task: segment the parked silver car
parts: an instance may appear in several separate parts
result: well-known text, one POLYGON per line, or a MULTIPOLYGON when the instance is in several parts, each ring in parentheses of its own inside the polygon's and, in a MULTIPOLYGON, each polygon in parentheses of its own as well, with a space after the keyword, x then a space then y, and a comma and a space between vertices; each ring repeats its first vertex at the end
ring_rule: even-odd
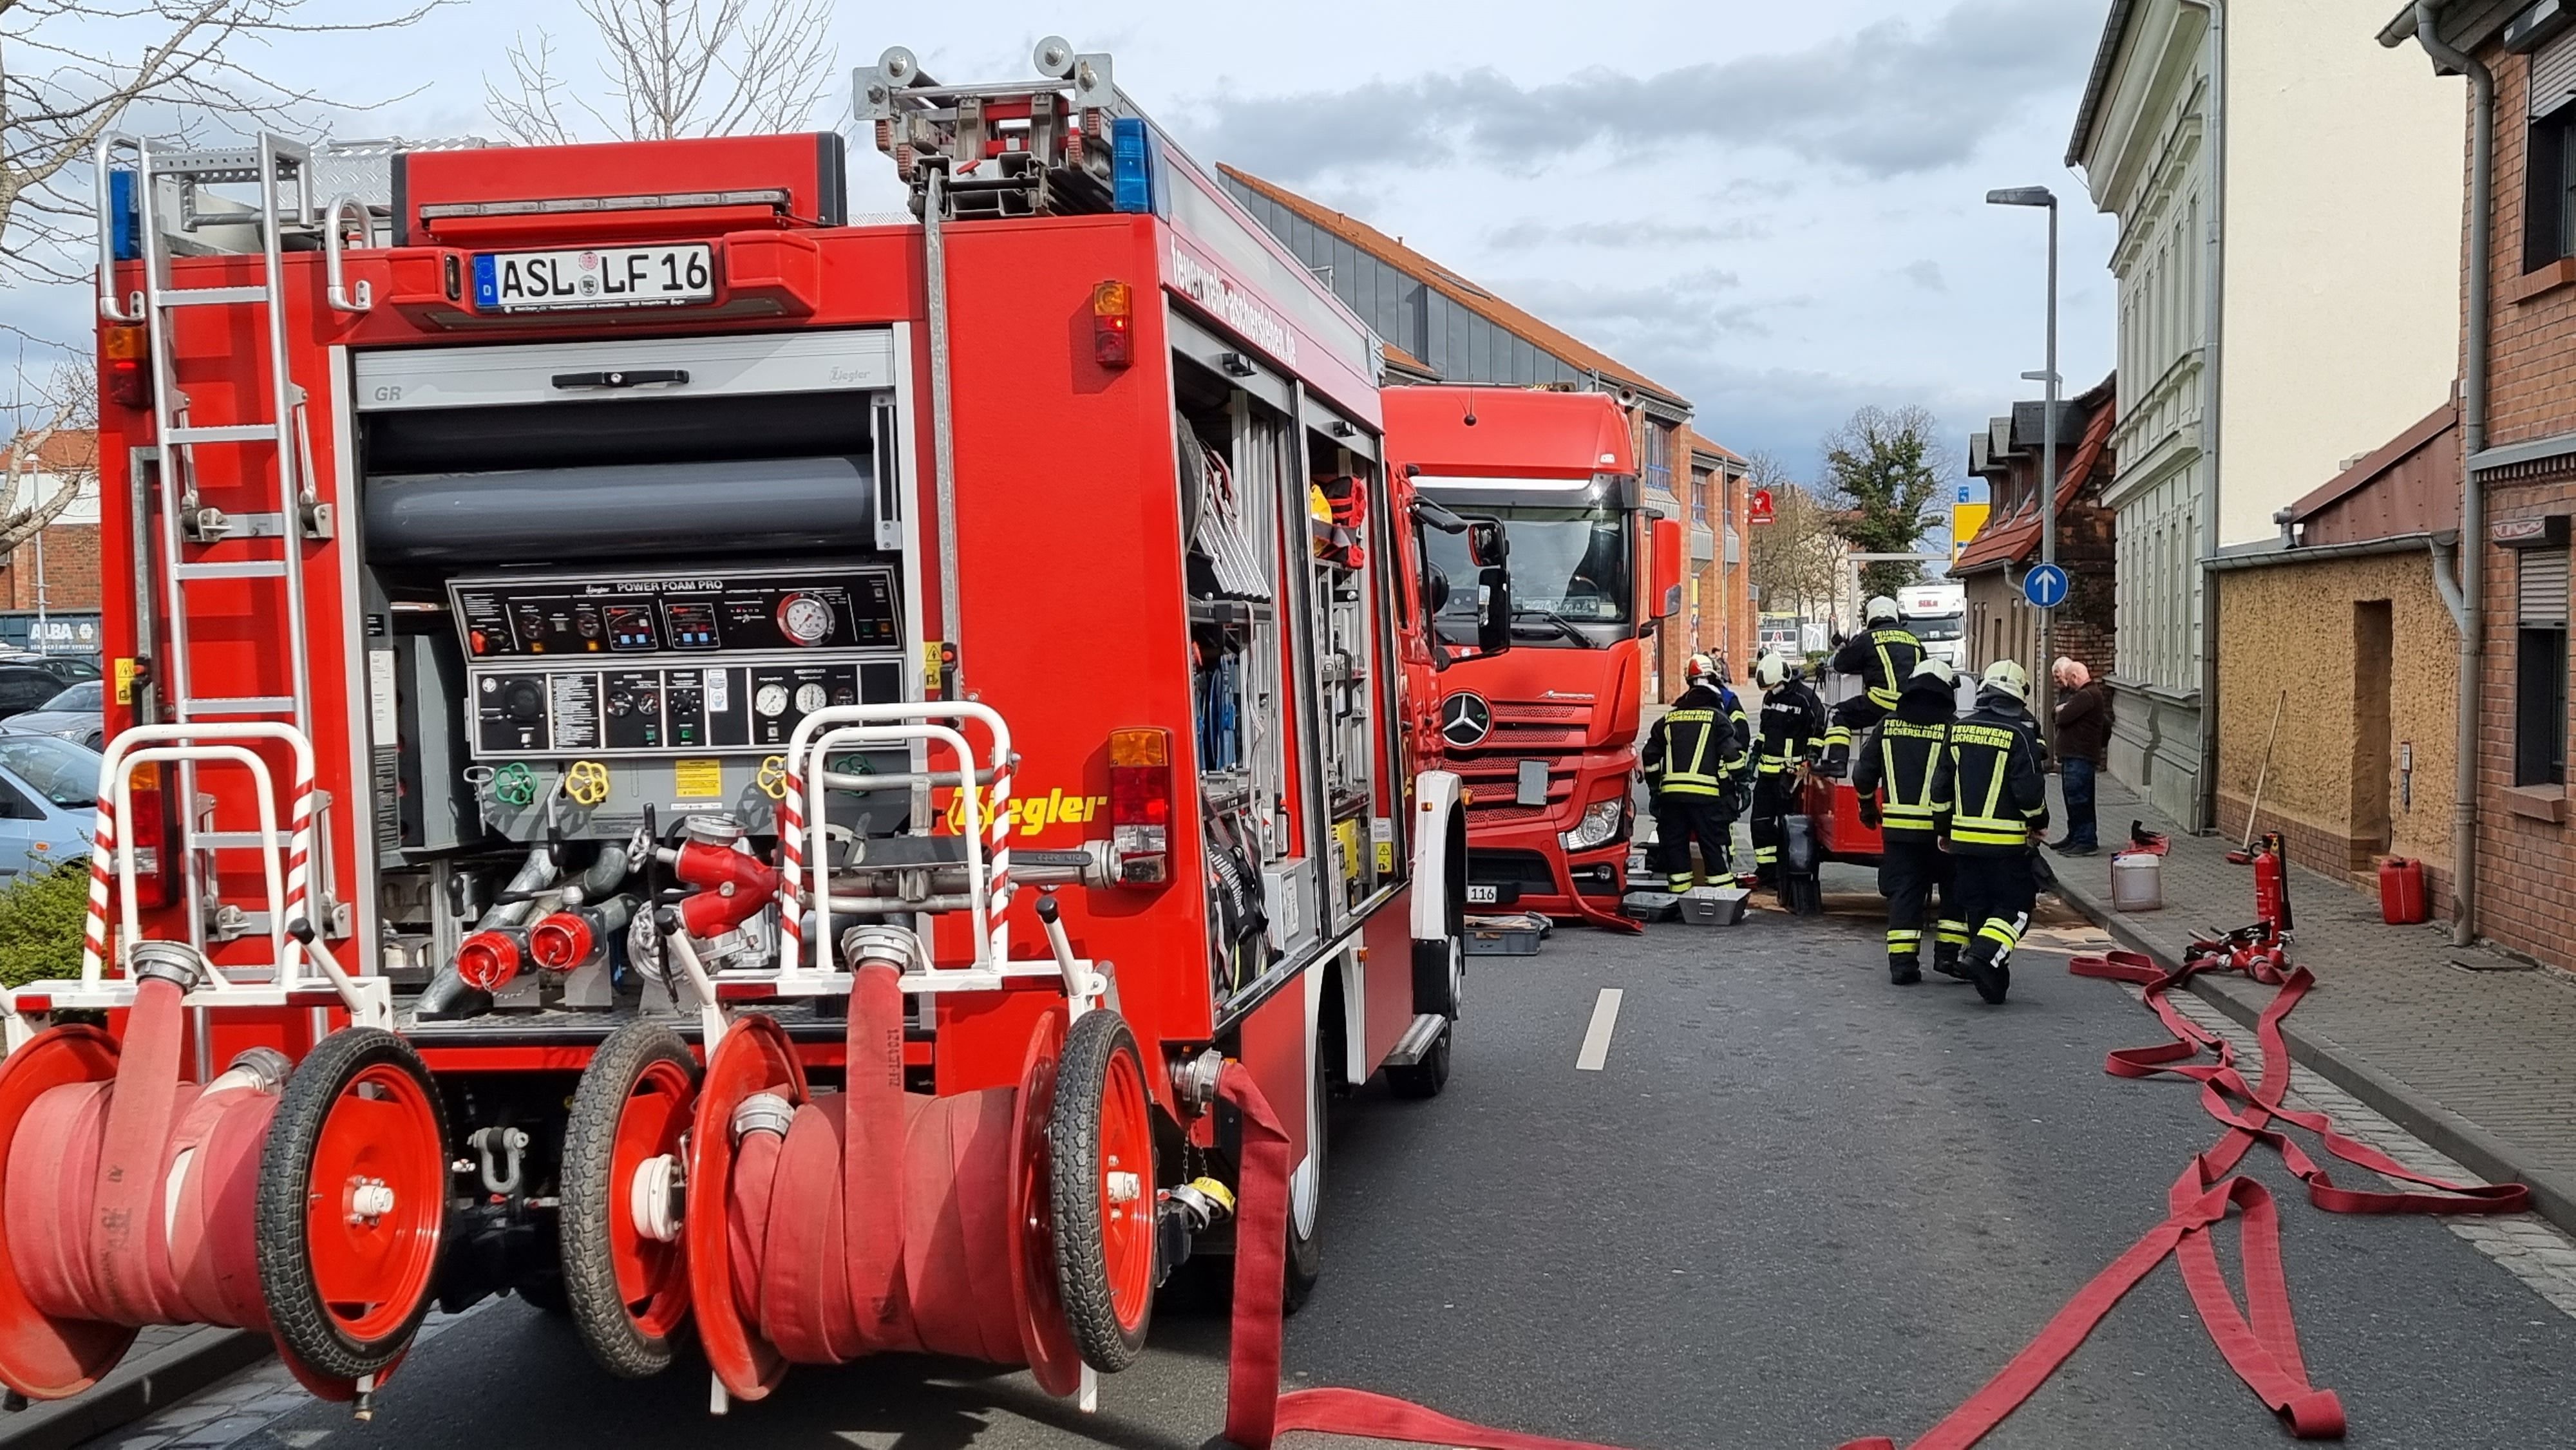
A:
POLYGON ((41 734, 0 734, 0 882, 46 864, 81 858, 89 851, 103 757, 97 752, 72 741, 41 734))
POLYGON ((9 733, 53 736, 79 743, 96 752, 104 749, 103 680, 91 679, 66 687, 31 711, 9 717, 0 727, 9 733))

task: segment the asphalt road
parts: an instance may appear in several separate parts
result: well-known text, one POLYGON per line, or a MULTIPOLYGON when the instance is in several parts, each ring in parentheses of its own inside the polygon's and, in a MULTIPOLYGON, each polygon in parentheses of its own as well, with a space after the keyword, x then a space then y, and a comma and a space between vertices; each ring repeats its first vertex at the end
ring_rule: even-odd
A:
MULTIPOLYGON (((2115 1081, 2100 1070, 2106 1049, 2159 1040, 2154 1021, 2116 986, 2064 977, 2059 957, 2026 953, 2008 1007, 1988 1010, 1946 978, 1903 991, 1886 984, 1875 918, 1856 909, 1810 923, 1764 913, 1729 931, 1660 927, 1641 941, 1562 931, 1536 959, 1477 960, 1451 1086, 1437 1102, 1400 1104, 1372 1087, 1335 1111, 1325 1280, 1287 1337, 1293 1382, 1379 1389, 1484 1422, 1650 1450, 1827 1448, 1864 1433, 1915 1435, 1979 1386, 2082 1284, 2162 1216, 2166 1186, 2217 1131, 2185 1084, 2115 1081), (1575 1067, 1604 987, 1623 994, 1598 1072, 1575 1067)), ((710 1421, 700 1367, 631 1385, 594 1371, 567 1328, 513 1301, 468 1316, 416 1350, 382 1395, 372 1426, 310 1403, 266 1424, 236 1416, 181 1441, 130 1431, 105 1443, 481 1450, 576 1446, 914 1450, 1097 1446, 1184 1450, 1211 1445, 1221 1419, 1224 1325, 1211 1303, 1167 1295, 1144 1364, 1104 1383, 1096 1416, 1043 1398, 1023 1375, 911 1359, 792 1374, 775 1398, 710 1421)), ((2432 1221, 2328 1216, 2283 1193, 2285 1254, 2312 1375, 2344 1396, 2356 1448, 2563 1444, 2576 1417, 2576 1322, 2432 1221)), ((2212 1349, 2170 1264, 2130 1295, 2074 1361, 1986 1444, 1997 1447, 2268 1447, 2292 1443, 2212 1349)))

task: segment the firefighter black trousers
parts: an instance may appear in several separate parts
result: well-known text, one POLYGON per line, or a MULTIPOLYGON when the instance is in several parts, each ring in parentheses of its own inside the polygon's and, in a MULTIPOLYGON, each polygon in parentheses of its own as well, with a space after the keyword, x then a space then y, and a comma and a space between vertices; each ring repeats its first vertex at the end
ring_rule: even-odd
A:
POLYGON ((1936 890, 1942 907, 1941 924, 1955 933, 1954 921, 1960 916, 1957 885, 1954 879, 1955 858, 1939 849, 1932 832, 1886 832, 1879 872, 1879 889, 1887 902, 1887 947, 1890 958, 1919 958, 1925 939, 1935 936, 1933 906, 1936 890))
POLYGON ((1750 830, 1754 846, 1757 874, 1766 885, 1777 881, 1785 838, 1784 819, 1793 806, 1792 781, 1796 778, 1786 770, 1758 777, 1750 817, 1750 830))
POLYGON ((2025 851, 2004 855, 1959 854, 1953 857, 1961 913, 1972 936, 1968 949, 1971 959, 1993 964, 2007 960, 2028 925, 2037 890, 2032 858, 2025 851))
POLYGON ((1657 846, 1668 887, 1675 893, 1686 891, 1694 884, 1690 850, 1694 839, 1698 842, 1702 859, 1712 880, 1732 874, 1733 794, 1720 795, 1665 793, 1654 796, 1651 809, 1657 826, 1657 846))

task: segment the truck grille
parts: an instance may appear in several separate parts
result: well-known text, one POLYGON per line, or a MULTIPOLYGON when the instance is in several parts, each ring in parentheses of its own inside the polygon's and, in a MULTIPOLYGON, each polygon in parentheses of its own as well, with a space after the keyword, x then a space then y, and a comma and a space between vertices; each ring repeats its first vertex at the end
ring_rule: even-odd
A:
POLYGON ((1568 802, 1576 786, 1573 769, 1550 763, 1547 807, 1522 806, 1517 800, 1519 760, 1487 758, 1456 763, 1455 768, 1470 793, 1468 816, 1470 825, 1515 823, 1542 820, 1568 802))
POLYGON ((1580 749, 1585 741, 1592 711, 1590 706, 1551 702, 1499 700, 1492 702, 1494 724, 1487 745, 1491 749, 1542 752, 1580 749))

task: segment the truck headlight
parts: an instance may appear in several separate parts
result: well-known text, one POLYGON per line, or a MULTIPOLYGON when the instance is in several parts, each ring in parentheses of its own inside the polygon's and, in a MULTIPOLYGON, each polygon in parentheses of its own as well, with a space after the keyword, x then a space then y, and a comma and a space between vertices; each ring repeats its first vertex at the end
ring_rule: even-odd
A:
POLYGON ((1574 829, 1561 833, 1560 838, 1563 848, 1570 852, 1589 850, 1608 844, 1617 838, 1625 805, 1619 798, 1614 797, 1594 803, 1586 809, 1582 818, 1574 829))

